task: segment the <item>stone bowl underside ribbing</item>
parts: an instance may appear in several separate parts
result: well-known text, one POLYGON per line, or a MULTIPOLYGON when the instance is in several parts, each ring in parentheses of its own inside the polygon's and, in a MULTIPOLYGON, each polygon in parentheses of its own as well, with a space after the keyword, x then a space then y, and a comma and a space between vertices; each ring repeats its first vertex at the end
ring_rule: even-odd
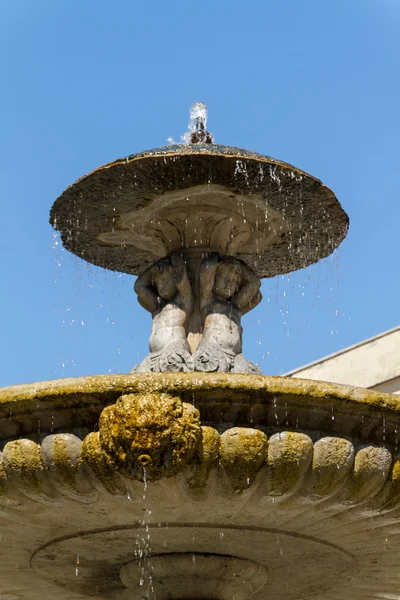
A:
POLYGON ((51 210, 50 223, 61 233, 62 243, 68 250, 89 262, 113 270, 139 275, 152 263, 170 253, 193 249, 200 251, 215 251, 242 259, 261 277, 270 277, 302 268, 331 254, 345 237, 348 229, 348 218, 332 191, 315 178, 284 162, 238 148, 218 145, 175 145, 161 148, 129 156, 99 168, 75 182, 57 199, 51 210))
POLYGON ((108 375, 16 386, 0 389, 0 514, 2 541, 0 552, 0 594, 8 600, 76 600, 87 597, 127 600, 151 597, 152 585, 157 599, 194 597, 199 598, 274 600, 393 600, 399 597, 398 557, 400 552, 400 460, 398 452, 400 400, 398 396, 332 384, 289 378, 224 374, 158 374, 108 375), (146 483, 137 461, 147 468, 146 483))

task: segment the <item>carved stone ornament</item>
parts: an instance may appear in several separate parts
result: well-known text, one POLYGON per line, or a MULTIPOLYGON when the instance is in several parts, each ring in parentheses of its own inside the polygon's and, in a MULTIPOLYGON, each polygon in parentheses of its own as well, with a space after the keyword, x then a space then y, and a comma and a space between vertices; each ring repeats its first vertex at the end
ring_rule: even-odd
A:
POLYGON ((199 413, 191 404, 185 403, 177 396, 165 393, 147 393, 142 394, 125 394, 113 405, 106 407, 101 414, 99 421, 99 441, 108 461, 114 463, 118 470, 137 479, 147 478, 153 480, 174 475, 180 471, 192 458, 201 439, 201 429, 199 413))
POLYGON ((168 256, 155 263, 136 280, 135 289, 140 305, 152 314, 152 327, 149 343, 150 354, 133 369, 132 373, 155 372, 227 372, 261 374, 260 369, 245 358, 242 352, 242 334, 241 317, 261 302, 260 279, 242 260, 212 252, 202 254, 190 252, 168 256))

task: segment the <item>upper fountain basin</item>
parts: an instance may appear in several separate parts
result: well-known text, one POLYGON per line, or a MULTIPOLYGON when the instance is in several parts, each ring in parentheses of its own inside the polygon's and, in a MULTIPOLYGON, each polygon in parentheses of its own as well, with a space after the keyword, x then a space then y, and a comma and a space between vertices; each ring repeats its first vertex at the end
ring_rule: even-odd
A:
POLYGON ((67 188, 54 204, 51 211, 50 222, 61 234, 63 245, 70 251, 91 263, 113 270, 138 275, 154 262, 171 253, 194 249, 200 252, 215 251, 242 259, 261 277, 269 277, 303 268, 331 254, 346 236, 349 220, 333 192, 314 177, 284 162, 239 148, 214 144, 200 145, 183 144, 158 148, 123 158, 96 169, 67 188))

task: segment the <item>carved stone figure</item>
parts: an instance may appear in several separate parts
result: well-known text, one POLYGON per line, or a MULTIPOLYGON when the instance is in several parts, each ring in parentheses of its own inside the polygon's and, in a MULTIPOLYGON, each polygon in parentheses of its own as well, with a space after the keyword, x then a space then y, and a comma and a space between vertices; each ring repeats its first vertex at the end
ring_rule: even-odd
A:
POLYGON ((122 395, 115 404, 106 407, 101 414, 99 420, 99 435, 100 445, 107 458, 120 472, 137 479, 143 479, 145 468, 148 479, 153 480, 174 475, 183 469, 193 456, 202 438, 202 432, 199 412, 191 403, 183 402, 179 396, 167 393, 135 393, 122 395))
POLYGON ((261 302, 260 281, 251 268, 242 261, 232 257, 222 257, 216 252, 210 252, 202 261, 193 283, 198 303, 196 309, 194 294, 187 270, 184 258, 176 253, 155 263, 138 278, 135 285, 139 303, 153 315, 151 336, 149 341, 150 353, 132 372, 196 371, 213 372, 261 373, 259 368, 245 358, 242 352, 242 335, 241 316, 261 302), (189 321, 192 315, 199 312, 202 323, 202 338, 193 358, 187 338, 189 321))
POLYGON ((149 341, 150 354, 138 365, 131 372, 193 371, 193 361, 187 339, 187 330, 188 320, 193 308, 193 295, 184 260, 181 256, 174 254, 158 261, 149 268, 137 279, 134 288, 141 306, 153 314, 152 329, 149 341))
POLYGON ((200 306, 204 321, 203 336, 194 357, 194 370, 210 372, 217 371, 247 373, 261 373, 257 366, 247 360, 242 353, 242 337, 241 316, 261 302, 260 280, 244 262, 231 257, 220 258, 218 253, 210 253, 202 262, 200 270, 200 306))

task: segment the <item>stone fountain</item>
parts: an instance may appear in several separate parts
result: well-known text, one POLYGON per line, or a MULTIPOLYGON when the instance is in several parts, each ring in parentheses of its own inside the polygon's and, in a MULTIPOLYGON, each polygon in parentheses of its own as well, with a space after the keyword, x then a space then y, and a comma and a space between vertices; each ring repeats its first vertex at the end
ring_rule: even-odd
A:
POLYGON ((53 205, 50 219, 68 250, 96 265, 138 276, 134 287, 141 305, 153 315, 149 354, 129 374, 87 377, 16 386, 0 389, 0 515, 1 523, 0 600, 75 600, 91 597, 108 599, 333 600, 400 599, 398 556, 400 549, 400 462, 398 451, 400 404, 398 396, 325 383, 265 376, 243 355, 241 317, 261 301, 260 279, 300 269, 329 255, 347 234, 348 218, 332 192, 316 179, 284 162, 236 148, 216 145, 207 131, 205 106, 194 104, 187 142, 133 155, 99 168, 70 186, 53 205))

